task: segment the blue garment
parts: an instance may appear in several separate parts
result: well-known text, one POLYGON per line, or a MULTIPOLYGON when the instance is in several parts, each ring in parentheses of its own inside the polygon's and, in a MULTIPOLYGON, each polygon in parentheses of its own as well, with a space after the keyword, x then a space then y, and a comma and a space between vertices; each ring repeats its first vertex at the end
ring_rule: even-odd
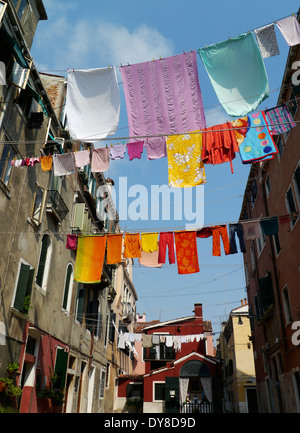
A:
POLYGON ((220 102, 225 110, 230 116, 235 117, 243 116, 255 110, 261 102, 269 96, 269 91, 268 78, 262 56, 254 36, 252 32, 250 32, 228 40, 199 49, 199 53, 208 74, 213 87, 220 102))
POLYGON ((236 233, 239 239, 240 247, 241 252, 245 253, 246 251, 245 243, 244 238, 244 233, 242 224, 238 223, 233 223, 229 224, 229 229, 230 249, 230 254, 234 254, 237 253, 237 247, 235 237, 236 233))
POLYGON ((270 133, 264 112, 258 111, 244 118, 231 122, 234 127, 240 126, 239 124, 246 120, 247 126, 242 134, 242 129, 238 130, 240 134, 238 138, 239 152, 243 164, 253 163, 258 161, 270 159, 274 159, 274 154, 278 153, 278 150, 270 133))

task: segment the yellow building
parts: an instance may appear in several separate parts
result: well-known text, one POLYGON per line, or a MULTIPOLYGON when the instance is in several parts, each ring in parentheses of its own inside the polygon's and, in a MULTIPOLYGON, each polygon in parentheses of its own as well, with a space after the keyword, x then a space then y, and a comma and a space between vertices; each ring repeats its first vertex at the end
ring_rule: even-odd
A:
POLYGON ((246 413, 250 413, 257 412, 256 382, 255 373, 254 358, 252 344, 249 340, 249 336, 251 335, 249 314, 247 300, 241 301, 241 306, 232 310, 227 321, 223 323, 223 329, 219 339, 218 355, 223 359, 223 412, 246 413))

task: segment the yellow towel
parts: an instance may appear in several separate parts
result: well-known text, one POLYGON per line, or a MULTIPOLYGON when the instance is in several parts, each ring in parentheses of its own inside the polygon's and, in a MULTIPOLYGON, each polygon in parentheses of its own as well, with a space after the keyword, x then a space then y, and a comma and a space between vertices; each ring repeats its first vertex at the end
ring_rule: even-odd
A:
POLYGON ((169 187, 178 187, 195 186, 206 182, 206 178, 204 164, 201 157, 202 149, 202 134, 182 134, 171 136, 166 138, 168 163, 169 187))

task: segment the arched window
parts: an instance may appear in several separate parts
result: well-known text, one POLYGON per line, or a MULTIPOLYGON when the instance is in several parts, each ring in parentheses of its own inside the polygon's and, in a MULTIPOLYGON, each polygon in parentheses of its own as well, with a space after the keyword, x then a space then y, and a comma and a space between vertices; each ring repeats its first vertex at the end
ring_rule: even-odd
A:
POLYGON ((70 262, 67 267, 67 269, 65 281, 64 293, 62 305, 63 310, 67 311, 68 313, 70 310, 71 300, 72 296, 73 278, 73 272, 74 274, 73 267, 73 266, 70 262))
POLYGON ((42 239, 41 251, 40 256, 38 270, 36 280, 36 284, 44 290, 46 290, 47 281, 50 267, 50 263, 52 250, 52 245, 50 237, 48 234, 45 234, 42 239))

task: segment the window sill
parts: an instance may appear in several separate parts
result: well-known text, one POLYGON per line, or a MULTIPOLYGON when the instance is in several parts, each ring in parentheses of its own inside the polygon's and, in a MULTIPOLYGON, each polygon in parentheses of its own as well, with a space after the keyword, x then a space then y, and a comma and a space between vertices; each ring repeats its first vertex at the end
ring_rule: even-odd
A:
POLYGON ((0 187, 5 194, 10 200, 11 196, 11 193, 9 189, 6 185, 2 180, 1 178, 0 180, 0 187))
POLYGON ((39 222, 37 222, 30 217, 29 218, 28 216, 27 221, 34 229, 34 230, 38 230, 40 227, 41 223, 39 222))
POLYGON ((26 313, 22 313, 22 312, 18 310, 13 307, 12 308, 11 306, 10 311, 12 314, 13 315, 19 318, 26 320, 28 316, 26 313))

